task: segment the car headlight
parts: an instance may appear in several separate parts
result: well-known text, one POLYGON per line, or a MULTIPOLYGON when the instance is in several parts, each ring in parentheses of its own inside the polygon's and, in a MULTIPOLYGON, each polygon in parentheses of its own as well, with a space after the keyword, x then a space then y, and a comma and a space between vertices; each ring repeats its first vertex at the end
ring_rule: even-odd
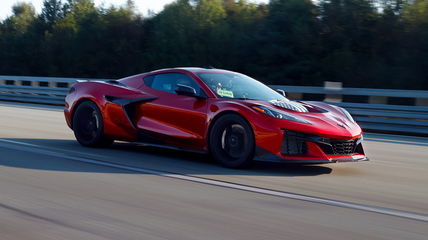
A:
POLYGON ((339 107, 339 108, 351 122, 355 123, 355 121, 349 112, 343 108, 339 107))
POLYGON ((285 112, 272 109, 265 106, 259 105, 254 105, 250 107, 257 112, 260 112, 272 117, 279 119, 287 120, 301 123, 310 124, 312 124, 310 122, 304 119, 302 119, 285 112))

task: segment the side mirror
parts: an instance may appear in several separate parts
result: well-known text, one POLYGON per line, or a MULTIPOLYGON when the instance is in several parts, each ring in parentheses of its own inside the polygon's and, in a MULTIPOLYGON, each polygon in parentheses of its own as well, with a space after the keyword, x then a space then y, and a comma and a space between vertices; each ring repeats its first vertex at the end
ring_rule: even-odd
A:
POLYGON ((183 95, 188 96, 197 97, 196 92, 196 90, 192 87, 186 85, 178 84, 177 85, 175 92, 179 95, 183 95))
POLYGON ((276 92, 280 93, 282 96, 287 97, 285 91, 281 89, 276 89, 276 92))

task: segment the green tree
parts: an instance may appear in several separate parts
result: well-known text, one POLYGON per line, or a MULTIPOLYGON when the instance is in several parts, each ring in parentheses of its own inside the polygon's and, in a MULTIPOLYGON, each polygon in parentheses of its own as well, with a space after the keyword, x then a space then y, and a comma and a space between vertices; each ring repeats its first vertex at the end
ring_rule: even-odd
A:
POLYGON ((320 16, 322 24, 322 53, 320 63, 321 79, 326 80, 344 82, 345 86, 352 86, 364 87, 365 83, 376 81, 368 74, 367 70, 372 62, 374 41, 376 27, 378 16, 378 12, 369 0, 330 0, 330 1, 320 1, 320 16))
POLYGON ((216 51, 218 59, 214 66, 245 72, 252 74, 254 73, 253 63, 258 62, 258 59, 254 53, 254 49, 259 48, 255 44, 255 39, 257 35, 263 27, 263 20, 267 14, 267 7, 264 5, 259 5, 243 0, 236 1, 232 0, 224 0, 223 4, 226 14, 224 24, 220 25, 217 36, 219 40, 219 47, 216 51), (246 64, 242 64, 243 59, 245 59, 246 64))
POLYGON ((268 14, 264 21, 264 28, 258 35, 258 39, 253 49, 256 51, 257 57, 253 64, 254 68, 260 70, 255 74, 273 83, 304 84, 303 80, 314 74, 315 68, 315 63, 313 58, 316 52, 316 41, 318 37, 317 26, 318 22, 316 8, 314 4, 309 0, 271 0, 268 7, 268 14))
POLYGON ((110 7, 101 17, 101 22, 104 23, 100 33, 99 50, 100 51, 97 65, 105 69, 104 76, 108 76, 119 77, 138 73, 144 70, 143 67, 146 63, 143 53, 145 49, 146 39, 143 18, 138 14, 136 12, 132 1, 128 1, 126 5, 120 8, 110 7))
POLYGON ((3 30, 1 31, 0 42, 0 71, 6 74, 10 74, 29 73, 34 62, 32 61, 34 50, 34 40, 32 35, 27 32, 31 30, 36 18, 34 7, 30 3, 18 3, 12 7, 13 15, 5 20, 2 26, 3 30))
POLYGON ((44 0, 43 5, 41 16, 40 16, 43 20, 48 26, 51 26, 59 20, 63 18, 65 15, 64 9, 64 5, 61 0, 44 0))
POLYGON ((149 68, 161 68, 171 66, 184 66, 192 64, 194 58, 198 53, 194 52, 193 47, 195 41, 193 37, 196 36, 196 31, 194 11, 193 7, 188 0, 179 0, 165 6, 165 9, 148 22, 150 36, 149 45, 149 49, 147 54, 148 64, 149 68))
POLYGON ((33 5, 28 3, 22 2, 18 3, 12 7, 13 15, 9 18, 5 20, 5 27, 10 31, 18 34, 22 34, 25 33, 28 28, 36 18, 35 10, 33 5))
POLYGON ((255 4, 248 0, 177 0, 168 5, 160 13, 144 18, 137 12, 133 1, 129 0, 122 6, 96 7, 93 0, 44 0, 42 12, 37 16, 31 4, 19 3, 14 6, 12 16, 0 22, 0 74, 113 78, 164 67, 183 66, 212 66, 244 72, 268 83, 306 85, 319 85, 325 80, 342 82, 349 87, 382 87, 428 89, 428 59, 428 0, 272 0, 267 4, 255 4))
POLYGON ((402 62, 407 68, 407 75, 402 77, 401 81, 396 83, 397 85, 402 86, 404 85, 407 88, 428 89, 428 74, 426 70, 428 69, 428 0, 415 0, 408 3, 404 6, 402 15, 404 27, 404 35, 402 43, 403 50, 402 58, 402 62))

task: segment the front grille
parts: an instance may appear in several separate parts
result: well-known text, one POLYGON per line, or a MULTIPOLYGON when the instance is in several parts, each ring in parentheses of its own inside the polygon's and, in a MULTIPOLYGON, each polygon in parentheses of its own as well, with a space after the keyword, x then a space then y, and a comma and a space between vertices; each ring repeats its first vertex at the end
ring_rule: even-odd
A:
POLYGON ((307 142, 312 142, 318 145, 322 149, 325 154, 330 155, 345 155, 360 154, 364 154, 362 146, 362 137, 351 140, 347 140, 330 138, 321 137, 314 135, 287 130, 283 130, 284 135, 283 140, 281 147, 281 154, 288 155, 305 155, 308 153, 308 149, 307 142))
POLYGON ((358 148, 359 150, 358 145, 362 145, 358 141, 360 140, 358 139, 350 140, 330 139, 326 138, 322 138, 322 141, 315 142, 318 144, 318 145, 326 154, 331 155, 349 155, 357 153, 359 153, 358 148))
POLYGON ((339 141, 331 142, 332 147, 334 154, 343 155, 347 155, 355 153, 355 144, 356 144, 354 140, 350 140, 352 141, 339 141))

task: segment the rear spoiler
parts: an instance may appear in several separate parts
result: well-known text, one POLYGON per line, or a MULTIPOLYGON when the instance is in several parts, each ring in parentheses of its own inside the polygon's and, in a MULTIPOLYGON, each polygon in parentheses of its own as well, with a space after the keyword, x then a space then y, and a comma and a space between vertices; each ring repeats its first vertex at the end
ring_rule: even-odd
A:
POLYGON ((117 80, 107 80, 109 79, 103 80, 97 80, 99 79, 95 80, 94 78, 94 80, 84 79, 77 79, 76 81, 77 83, 86 82, 95 82, 104 83, 120 86, 125 87, 127 86, 117 80))

